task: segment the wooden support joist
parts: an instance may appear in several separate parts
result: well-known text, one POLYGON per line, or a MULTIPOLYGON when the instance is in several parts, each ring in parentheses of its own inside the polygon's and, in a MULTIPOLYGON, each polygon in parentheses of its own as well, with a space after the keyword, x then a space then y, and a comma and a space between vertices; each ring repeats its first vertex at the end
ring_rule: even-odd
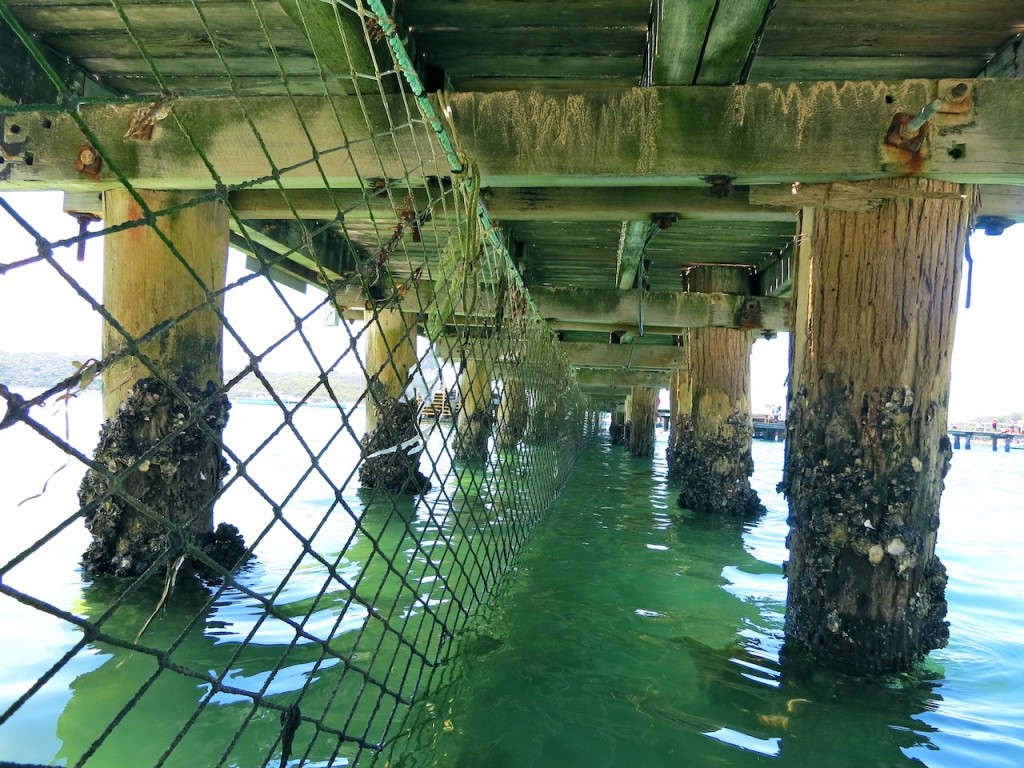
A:
POLYGON ((658 42, 654 73, 655 81, 660 84, 698 84, 707 85, 730 84, 739 82, 753 50, 769 0, 693 0, 687 3, 669 2, 661 3, 661 17, 658 24, 658 42))
POLYGON ((667 387, 669 380, 669 371, 618 371, 607 369, 579 368, 576 372, 578 384, 582 387, 630 387, 637 386, 658 388, 667 387))
POLYGON ((1012 80, 946 81, 912 80, 899 82, 805 83, 780 87, 768 84, 717 88, 677 87, 597 91, 584 94, 535 93, 453 94, 447 99, 467 151, 478 159, 484 183, 520 185, 542 178, 551 185, 584 179, 620 184, 629 179, 646 183, 701 184, 707 176, 730 175, 734 183, 784 183, 862 179, 906 175, 919 175, 973 183, 1022 183, 1024 173, 1012 164, 1024 141, 1016 127, 1024 118, 1024 84, 1012 80), (895 115, 913 115, 939 96, 948 96, 961 81, 968 85, 969 93, 956 112, 939 112, 930 119, 923 148, 916 153, 884 143, 895 115))
POLYGON ((339 233, 327 225, 314 221, 303 222, 291 221, 265 221, 248 220, 241 222, 232 222, 231 227, 236 236, 232 238, 232 245, 246 254, 257 257, 273 265, 287 269, 290 264, 303 268, 299 274, 306 283, 324 285, 325 281, 336 280, 355 271, 357 263, 356 257, 348 241, 339 233))
MULTIPOLYGON (((6 20, 0 19, 0 104, 51 104, 58 100, 58 90, 29 51, 24 46, 6 20)), ((64 87, 79 98, 102 98, 114 95, 112 91, 95 80, 82 70, 73 65, 64 57, 57 54, 37 41, 41 51, 46 58, 47 63, 64 83, 64 87)))
POLYGON ((678 291, 653 291, 644 293, 639 308, 637 290, 596 289, 534 286, 529 291, 543 317, 606 324, 624 323, 636 324, 641 311, 644 326, 679 329, 697 327, 712 327, 783 330, 787 327, 789 301, 781 298, 744 296, 714 293, 694 293, 678 291))
MULTIPOLYGON (((1024 184, 1024 167, 1014 160, 1024 154, 1024 80, 994 80, 815 83, 721 87, 620 88, 574 93, 553 92, 449 93, 447 103, 467 153, 476 160, 484 186, 704 186, 708 177, 729 175, 733 184, 789 184, 916 175, 967 183, 1024 184), (962 81, 969 86, 962 112, 938 112, 927 122, 924 146, 916 153, 885 144, 895 115, 912 115, 962 81)), ((118 185, 110 166, 114 165, 139 188, 209 188, 212 178, 178 125, 182 125, 228 186, 265 178, 264 187, 274 187, 273 170, 235 99, 183 98, 173 103, 173 116, 157 123, 151 142, 123 140, 139 104, 81 105, 80 116, 96 135, 106 162, 95 176, 75 171, 75 160, 85 137, 66 113, 19 113, 23 137, 32 143, 33 164, 13 160, 4 165, 0 188, 107 188, 118 185)), ((288 188, 359 187, 356 174, 402 178, 406 172, 401 156, 422 157, 435 139, 419 120, 376 142, 377 131, 391 131, 390 118, 408 114, 399 97, 361 107, 355 97, 319 98, 253 97, 244 103, 272 154, 282 184, 288 188), (297 116, 298 111, 320 154, 321 174, 297 116)), ((447 174, 444 154, 437 150, 416 171, 424 177, 447 174)))
POLYGON ((580 368, 630 370, 670 370, 680 366, 685 359, 683 349, 679 347, 638 344, 603 344, 583 342, 566 342, 561 345, 562 350, 573 365, 580 368))
MULTIPOLYGON (((620 373, 646 373, 672 370, 680 365, 684 357, 682 348, 676 347, 639 344, 604 344, 580 342, 567 342, 560 344, 561 350, 576 368, 599 369, 620 373)), ((464 353, 470 359, 489 359, 494 357, 495 352, 487 347, 487 341, 480 343, 472 341, 465 343, 449 337, 443 337, 435 341, 435 351, 445 359, 459 360, 464 353)), ((495 361, 497 371, 505 371, 502 361, 495 361)), ((511 368, 524 367, 520 362, 510 362, 511 368)), ((639 386, 646 386, 646 379, 635 382, 639 386)))
MULTIPOLYGON (((492 217, 501 221, 615 221, 631 219, 648 219, 653 213, 674 213, 683 221, 795 221, 795 212, 750 204, 748 187, 735 188, 729 197, 713 197, 706 189, 669 187, 608 187, 590 188, 578 187, 489 187, 483 190, 482 197, 492 217)), ((342 215, 346 220, 391 213, 396 202, 400 201, 409 191, 396 187, 391 196, 381 193, 369 195, 362 190, 314 189, 281 191, 268 189, 235 191, 230 196, 232 205, 241 218, 292 219, 297 211, 302 218, 329 219, 342 215)), ((443 192, 435 187, 429 195, 424 191, 414 191, 416 210, 432 209, 434 218, 444 218, 445 212, 440 203, 443 192)))
POLYGON ((120 186, 118 172, 140 189, 208 189, 216 184, 206 163, 215 168, 221 184, 270 188, 360 188, 366 179, 381 177, 396 179, 407 176, 409 155, 424 158, 417 168, 422 177, 443 177, 449 172, 448 162, 431 129, 419 120, 408 122, 407 114, 417 114, 414 104, 406 105, 400 95, 361 103, 357 97, 252 97, 240 104, 233 98, 180 98, 164 109, 167 115, 153 123, 152 137, 145 141, 126 137, 137 116, 152 108, 151 102, 79 105, 77 114, 93 134, 94 142, 65 111, 5 113, 0 106, 0 122, 16 119, 30 162, 23 153, 9 157, 0 170, 0 189, 102 190, 120 186), (78 170, 83 147, 103 158, 98 169, 78 170))
POLYGON ((636 285, 637 275, 647 242, 647 235, 651 225, 648 220, 628 220, 623 222, 618 249, 616 282, 619 289, 626 290, 636 287, 643 287, 636 285))

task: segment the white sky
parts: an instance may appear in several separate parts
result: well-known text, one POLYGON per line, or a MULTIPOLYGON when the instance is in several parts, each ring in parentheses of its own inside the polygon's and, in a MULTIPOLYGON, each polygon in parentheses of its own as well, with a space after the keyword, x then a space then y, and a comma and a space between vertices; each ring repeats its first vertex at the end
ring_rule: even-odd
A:
MULTIPOLYGON (((971 309, 964 309, 962 289, 954 351, 950 407, 950 421, 1024 410, 1024 351, 1020 342, 1024 336, 1024 225, 1017 225, 996 238, 978 234, 971 239, 974 268, 971 309)), ((46 262, 39 262, 0 274, 0 350, 54 352, 94 357, 100 355, 101 319, 46 262)), ((228 293, 226 311, 231 322, 257 352, 261 352, 295 325, 266 280, 260 279, 228 293)), ((775 340, 755 342, 752 355, 752 406, 756 413, 773 404, 784 405, 788 362, 788 334, 780 334, 775 340)), ((8 193, 2 196, 17 212, 52 242, 77 234, 77 221, 63 213, 60 193, 8 193)), ((98 301, 102 295, 102 246, 97 237, 88 243, 85 262, 77 262, 73 247, 57 253, 57 261, 98 301)), ((325 325, 323 310, 303 329, 321 360, 328 365, 350 344, 345 328, 325 325)), ((0 208, 0 262, 9 263, 36 254, 35 241, 4 211, 0 208)), ((266 370, 312 369, 305 347, 293 338, 264 362, 266 370)), ((279 289, 297 313, 304 314, 323 300, 322 292, 311 289, 304 295, 286 288, 279 289)), ((225 341, 225 365, 229 370, 244 367, 246 360, 231 339, 225 341)), ((228 283, 246 275, 243 257, 232 250, 228 268, 228 283)))

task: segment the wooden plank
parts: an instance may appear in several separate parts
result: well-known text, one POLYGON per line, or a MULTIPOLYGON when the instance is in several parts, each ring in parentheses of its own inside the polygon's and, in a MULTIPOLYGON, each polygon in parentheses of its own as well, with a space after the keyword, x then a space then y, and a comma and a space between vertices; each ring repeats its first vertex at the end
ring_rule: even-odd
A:
MULTIPOLYGON (((108 2, 97 5, 77 3, 69 7, 66 3, 48 4, 12 4, 12 12, 27 28, 54 34, 60 32, 72 34, 86 34, 105 31, 109 32, 124 31, 125 24, 112 5, 108 2)), ((203 29, 203 24, 191 2, 126 2, 119 0, 134 30, 176 30, 203 29)), ((212 3, 203 0, 202 11, 210 28, 222 32, 235 29, 259 28, 259 20, 252 3, 241 0, 212 3)), ((260 13, 272 29, 294 29, 280 5, 275 1, 259 3, 260 13)))
POLYGON ((602 51, 605 55, 613 57, 635 57, 643 54, 648 28, 647 22, 616 26, 594 26, 580 25, 560 26, 548 24, 537 26, 515 25, 488 29, 452 27, 441 19, 438 27, 415 25, 417 48, 431 52, 431 58, 443 61, 448 57, 485 54, 499 56, 514 54, 541 55, 560 55, 574 49, 602 51))
POLYGON ((666 367, 662 370, 636 370, 635 366, 622 370, 617 370, 605 368, 578 368, 576 372, 577 380, 581 387, 611 387, 640 386, 660 389, 668 386, 670 368, 666 367))
POLYGON ((637 276, 647 242, 647 235, 651 225, 649 220, 629 220, 622 222, 616 261, 616 283, 619 289, 627 290, 635 287, 644 288, 637 285, 637 276))
MULTIPOLYGON (((745 311, 750 297, 715 293, 690 293, 679 291, 652 291, 644 294, 642 305, 643 323, 660 328, 718 327, 737 328, 742 326, 772 330, 782 330, 786 327, 788 308, 787 300, 764 297, 755 298, 756 309, 745 311)), ((542 317, 608 323, 637 323, 640 312, 637 292, 612 289, 585 289, 565 287, 532 286, 529 291, 542 317)))
POLYGON ((956 35, 951 35, 949 28, 938 26, 924 26, 920 23, 910 27, 893 26, 888 21, 859 24, 837 35, 835 25, 810 25, 800 21, 784 26, 776 22, 773 15, 770 35, 766 35, 759 49, 759 56, 866 56, 878 58, 887 55, 924 55, 939 52, 945 57, 976 56, 986 52, 994 53, 1007 34, 1002 28, 968 26, 957 30, 956 35))
MULTIPOLYGON (((58 99, 57 89, 30 52, 25 47, 7 22, 0 18, 0 104, 52 104, 58 99)), ((37 43, 48 65, 56 72, 67 88, 81 98, 101 98, 115 95, 112 91, 50 48, 44 40, 37 43)))
POLYGON ((623 370, 627 368, 652 370, 657 369, 669 370, 682 364, 684 355, 682 347, 621 344, 603 344, 580 342, 561 343, 561 348, 573 365, 579 367, 603 369, 607 368, 623 370))
POLYGON ((478 159, 484 183, 523 186, 543 178, 546 184, 610 182, 614 176, 654 184, 696 185, 717 174, 728 173, 736 184, 872 178, 909 174, 973 183, 1013 183, 1024 178, 1012 160, 1024 150, 1024 138, 1014 126, 1024 123, 1024 87, 1016 81, 974 80, 974 111, 972 124, 964 125, 964 116, 935 115, 930 130, 937 149, 926 158, 916 157, 912 166, 893 161, 881 150, 888 127, 896 112, 916 113, 936 96, 937 84, 923 80, 894 83, 800 83, 781 88, 767 85, 726 88, 652 88, 567 95, 545 93, 451 94, 447 100, 467 150, 478 159), (953 157, 940 148, 960 142, 968 147, 967 156, 953 157), (941 134, 947 128, 957 134, 947 139, 941 134))
POLYGON ((244 114, 236 99, 178 99, 173 106, 174 117, 156 123, 151 142, 124 141, 124 136, 141 104, 82 105, 78 113, 98 138, 97 147, 105 160, 101 171, 94 175, 80 173, 73 167, 80 147, 89 140, 67 113, 19 113, 18 119, 26 138, 31 137, 34 163, 7 162, 3 167, 0 188, 25 188, 104 189, 119 186, 114 166, 141 187, 151 189, 210 189, 214 183, 206 164, 196 153, 191 142, 199 145, 225 185, 263 179, 257 186, 274 187, 275 166, 284 187, 324 186, 358 188, 372 177, 403 178, 409 166, 401 150, 421 155, 425 160, 418 170, 425 175, 444 177, 450 168, 430 129, 418 122, 401 128, 402 146, 396 145, 386 134, 392 115, 399 121, 416 110, 396 97, 385 102, 374 101, 363 104, 354 97, 337 97, 332 104, 324 98, 248 98, 244 114), (320 153, 319 164, 312 162, 314 148, 320 153), (257 137, 270 149, 268 159, 257 137), (385 132, 380 140, 373 136, 385 132))
POLYGON ((941 54, 932 56, 864 56, 822 57, 797 55, 789 56, 769 56, 759 55, 755 60, 748 83, 784 83, 796 80, 860 80, 870 78, 882 78, 888 80, 927 78, 971 77, 986 60, 984 55, 969 57, 950 57, 941 54))
POLYGON ((956 36, 964 26, 1005 28, 1008 20, 1020 19, 1020 0, 987 0, 983 3, 967 3, 963 0, 907 0, 895 4, 887 0, 788 0, 779 4, 772 18, 770 29, 777 25, 788 25, 799 22, 827 26, 837 29, 868 23, 877 23, 881 20, 895 28, 911 29, 917 26, 941 27, 947 29, 951 38, 956 36))
POLYGON ((654 70, 654 82, 659 85, 690 85, 694 83, 709 26, 717 0, 693 0, 693 2, 661 2, 656 5, 661 12, 657 24, 657 48, 654 70))
POLYGON ((741 76, 748 59, 753 53, 754 41, 763 21, 766 9, 771 0, 718 0, 713 20, 696 76, 696 84, 707 85, 727 85, 740 82, 741 76))
POLYGON ((485 3, 469 3, 462 0, 403 0, 400 6, 403 18, 411 26, 438 24, 441 19, 453 27, 473 28, 511 26, 570 26, 574 25, 615 26, 646 24, 650 13, 650 0, 547 0, 540 2, 523 2, 519 0, 489 0, 485 3))
POLYGON ((467 74, 473 77, 534 78, 551 77, 556 71, 559 78, 599 78, 632 76, 634 81, 638 80, 644 52, 640 49, 631 55, 607 56, 597 52, 590 55, 577 54, 547 55, 513 54, 504 55, 474 54, 462 55, 457 49, 424 56, 426 60, 441 67, 454 79, 467 74))

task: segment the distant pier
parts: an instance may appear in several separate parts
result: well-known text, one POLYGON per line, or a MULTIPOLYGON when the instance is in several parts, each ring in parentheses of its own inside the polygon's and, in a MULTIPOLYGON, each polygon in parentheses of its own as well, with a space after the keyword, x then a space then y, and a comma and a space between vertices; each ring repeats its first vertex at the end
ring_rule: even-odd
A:
POLYGON ((954 449, 972 450, 972 440, 990 440, 993 452, 998 450, 999 441, 1003 441, 1005 451, 1009 453, 1013 441, 1016 437, 1024 441, 1024 437, 1021 433, 984 430, 974 430, 952 429, 948 431, 954 449))
MULTIPOLYGON (((768 416, 756 414, 752 416, 753 438, 776 442, 782 442, 785 438, 786 422, 782 420, 773 420, 768 416)), ((662 408, 657 411, 657 423, 659 428, 667 430, 670 426, 670 409, 662 408)))

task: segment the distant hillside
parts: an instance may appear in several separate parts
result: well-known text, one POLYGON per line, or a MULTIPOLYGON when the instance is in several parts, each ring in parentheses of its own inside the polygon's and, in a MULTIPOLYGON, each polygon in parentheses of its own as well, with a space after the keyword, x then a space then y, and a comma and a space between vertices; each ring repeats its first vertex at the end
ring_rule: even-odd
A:
MULTIPOLYGON (((86 356, 65 355, 60 353, 0 352, 0 383, 13 387, 48 388, 62 381, 75 372, 74 360, 84 361, 86 356)), ((276 393, 285 400, 297 400, 303 398, 316 384, 317 376, 310 372, 264 372, 265 376, 276 393)), ((336 372, 329 375, 329 382, 338 401, 349 402, 358 399, 365 389, 364 379, 360 373, 336 372)), ((268 398, 269 394, 263 384, 251 373, 235 385, 230 393, 229 397, 268 398)), ((313 398, 328 398, 322 386, 314 393, 313 398)), ((228 382, 237 375, 238 371, 228 371, 225 378, 228 382)), ((98 380, 91 385, 90 389, 98 389, 100 385, 98 380)))

